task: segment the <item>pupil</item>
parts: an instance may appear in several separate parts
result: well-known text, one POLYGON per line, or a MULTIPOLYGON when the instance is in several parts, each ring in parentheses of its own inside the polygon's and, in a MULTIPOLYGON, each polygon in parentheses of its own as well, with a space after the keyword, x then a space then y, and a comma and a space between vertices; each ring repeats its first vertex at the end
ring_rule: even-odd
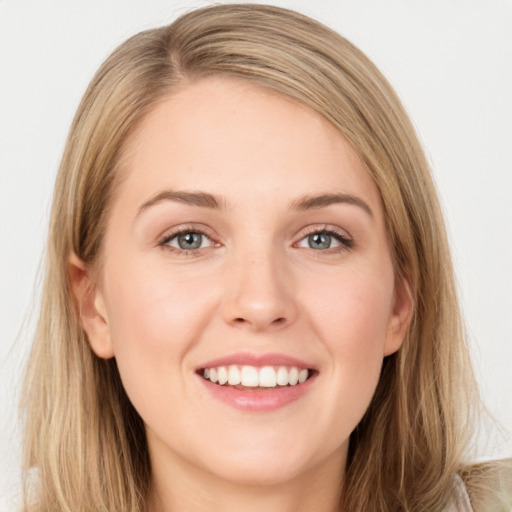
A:
POLYGON ((331 236, 324 233, 317 233, 309 236, 309 247, 316 249, 329 249, 331 241, 331 236))
POLYGON ((178 243, 181 248, 186 250, 195 249, 199 248, 201 245, 201 241, 202 235, 197 233, 186 233, 178 236, 178 243))

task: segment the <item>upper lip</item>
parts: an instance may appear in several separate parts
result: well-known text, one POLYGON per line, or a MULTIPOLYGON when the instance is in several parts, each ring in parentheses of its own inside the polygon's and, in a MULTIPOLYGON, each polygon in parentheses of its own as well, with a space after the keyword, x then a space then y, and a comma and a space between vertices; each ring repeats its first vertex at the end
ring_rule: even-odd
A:
POLYGON ((259 367, 268 366, 281 366, 296 367, 304 369, 317 369, 309 363, 295 357, 278 353, 268 353, 260 354, 243 352, 241 353, 236 353, 210 360, 197 367, 197 370, 222 366, 237 365, 243 365, 259 367))

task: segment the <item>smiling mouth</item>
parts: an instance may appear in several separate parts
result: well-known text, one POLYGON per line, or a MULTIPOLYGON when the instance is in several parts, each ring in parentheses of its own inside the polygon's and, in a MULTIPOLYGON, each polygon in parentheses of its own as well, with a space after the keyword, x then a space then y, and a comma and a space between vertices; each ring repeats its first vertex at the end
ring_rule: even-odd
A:
POLYGON ((314 370, 292 366, 267 366, 259 367, 247 365, 231 365, 199 369, 198 374, 204 379, 220 386, 232 387, 241 390, 256 391, 293 387, 304 383, 317 372, 314 370))

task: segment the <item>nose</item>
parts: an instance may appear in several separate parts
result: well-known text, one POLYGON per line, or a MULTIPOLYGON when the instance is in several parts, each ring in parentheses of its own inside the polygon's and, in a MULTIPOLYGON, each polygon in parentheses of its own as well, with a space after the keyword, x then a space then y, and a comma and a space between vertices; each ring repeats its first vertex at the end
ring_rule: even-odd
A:
POLYGON ((225 288, 226 294, 223 306, 223 319, 231 325, 257 332, 280 329, 292 323, 296 320, 298 312, 294 291, 293 280, 283 256, 276 255, 272 250, 264 254, 253 255, 249 258, 245 258, 241 255, 227 267, 226 277, 227 283, 225 288))

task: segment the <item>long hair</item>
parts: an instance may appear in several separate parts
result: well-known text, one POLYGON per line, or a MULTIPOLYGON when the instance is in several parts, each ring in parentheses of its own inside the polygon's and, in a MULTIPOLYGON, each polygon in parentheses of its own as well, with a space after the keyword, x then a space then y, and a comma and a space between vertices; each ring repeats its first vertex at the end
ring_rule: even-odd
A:
POLYGON ((452 495, 454 474, 464 474, 464 456, 472 430, 472 417, 478 400, 458 306, 452 266, 442 216, 427 163, 414 130, 400 102, 385 78, 362 52, 332 30, 298 13, 275 7, 245 4, 208 7, 186 14, 168 26, 142 32, 126 41, 106 60, 92 80, 76 113, 58 174, 53 202, 41 312, 28 368, 22 405, 26 423, 25 469, 36 468, 35 482, 26 485, 26 510, 88 512, 103 510, 144 511, 150 480, 150 465, 143 423, 124 392, 115 361, 100 359, 91 351, 73 303, 66 267, 71 252, 92 266, 101 258, 102 239, 118 177, 116 172, 126 138, 158 101, 191 82, 211 76, 234 77, 283 95, 311 108, 331 122, 357 153, 380 191, 396 276, 409 281, 415 306, 412 323, 401 350, 385 359, 376 393, 363 419, 351 435, 343 495, 344 511, 440 511, 452 495))

